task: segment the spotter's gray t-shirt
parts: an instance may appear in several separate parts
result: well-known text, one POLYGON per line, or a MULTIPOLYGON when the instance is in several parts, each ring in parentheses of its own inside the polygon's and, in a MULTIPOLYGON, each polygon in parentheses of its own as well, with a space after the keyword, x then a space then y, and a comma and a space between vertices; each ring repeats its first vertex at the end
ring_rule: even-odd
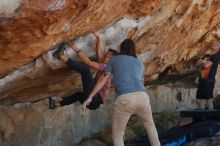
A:
POLYGON ((113 74, 113 82, 115 86, 116 96, 119 96, 123 94, 140 91, 145 91, 145 88, 142 82, 143 77, 144 73, 144 66, 142 62, 136 58, 132 56, 122 55, 118 55, 113 57, 107 66, 105 70, 105 73, 109 73, 113 74))

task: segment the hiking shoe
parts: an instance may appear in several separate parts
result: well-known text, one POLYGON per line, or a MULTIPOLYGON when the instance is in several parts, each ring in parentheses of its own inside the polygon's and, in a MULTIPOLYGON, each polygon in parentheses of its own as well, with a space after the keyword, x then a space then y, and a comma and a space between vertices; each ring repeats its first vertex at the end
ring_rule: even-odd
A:
POLYGON ((56 108, 55 101, 56 100, 53 100, 50 96, 49 98, 49 104, 48 102, 49 106, 49 110, 50 109, 54 110, 56 108))
POLYGON ((54 57, 60 59, 61 55, 65 54, 64 53, 65 47, 65 43, 62 43, 60 46, 53 54, 54 57))

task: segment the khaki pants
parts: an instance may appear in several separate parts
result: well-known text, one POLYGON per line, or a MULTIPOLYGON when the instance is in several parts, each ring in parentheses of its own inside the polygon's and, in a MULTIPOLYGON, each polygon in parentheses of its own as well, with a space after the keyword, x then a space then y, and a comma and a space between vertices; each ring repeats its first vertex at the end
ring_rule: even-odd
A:
POLYGON ((129 119, 132 114, 137 114, 143 122, 145 128, 147 132, 151 145, 152 146, 160 146, 158 135, 152 116, 151 105, 150 107, 149 96, 145 93, 147 92, 134 92, 130 93, 124 94, 116 98, 115 105, 114 103, 113 118, 113 142, 114 146, 124 146, 123 135, 124 137, 124 131, 126 126, 129 119))

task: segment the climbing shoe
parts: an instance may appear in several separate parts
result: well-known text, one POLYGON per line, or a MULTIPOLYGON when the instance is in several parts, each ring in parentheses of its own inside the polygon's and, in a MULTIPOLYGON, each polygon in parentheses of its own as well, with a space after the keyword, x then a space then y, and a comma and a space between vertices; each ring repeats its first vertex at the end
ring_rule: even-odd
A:
POLYGON ((56 101, 51 98, 53 97, 49 97, 49 109, 53 109, 53 111, 56 107, 55 102, 56 101))
POLYGON ((60 46, 53 54, 54 57, 60 59, 61 55, 65 54, 64 53, 65 47, 66 46, 65 43, 62 43, 60 46))

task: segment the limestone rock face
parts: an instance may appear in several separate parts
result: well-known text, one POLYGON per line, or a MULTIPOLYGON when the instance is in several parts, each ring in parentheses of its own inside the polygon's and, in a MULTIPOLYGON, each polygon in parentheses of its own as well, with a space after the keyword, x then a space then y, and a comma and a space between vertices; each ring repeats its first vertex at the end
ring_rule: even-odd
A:
MULTIPOLYGON (((111 127, 112 119, 112 110, 114 99, 113 100, 114 95, 112 93, 110 98, 98 109, 94 111, 87 110, 86 112, 83 112, 81 104, 77 103, 63 107, 58 108, 54 110, 48 110, 48 99, 39 102, 33 103, 19 103, 12 106, 0 106, 0 146, 9 146, 20 145, 29 146, 35 145, 42 146, 46 145, 51 146, 72 146, 81 142, 82 139, 88 138, 93 134, 97 133, 103 130, 103 129, 111 127)), ((195 89, 188 89, 180 87, 173 87, 170 85, 155 85, 146 88, 149 94, 151 106, 153 112, 166 112, 182 110, 187 109, 191 109, 195 107, 195 89)), ((82 142, 79 146, 101 146, 105 144, 95 140, 82 142)))
POLYGON ((1 0, 0 3, 0 48, 1 52, 0 63, 0 78, 12 71, 20 67, 24 64, 32 60, 42 53, 51 49, 57 44, 63 41, 67 41, 97 30, 113 23, 125 16, 133 15, 136 17, 147 15, 154 7, 158 1, 146 1, 142 0, 137 2, 133 0, 110 0, 112 1, 104 0, 53 0, 19 0, 7 1, 1 0))
MULTIPOLYGON (((137 46, 138 58, 145 63, 146 70, 145 74, 146 78, 146 82, 156 79, 162 75, 174 75, 185 74, 193 69, 194 65, 196 59, 206 53, 212 42, 220 39, 220 0, 214 0, 99 0, 14 0, 12 1, 0 0, 0 104, 5 106, 1 107, 0 116, 0 144, 5 146, 18 144, 23 145, 30 145, 34 144, 45 145, 71 145, 78 142, 83 138, 102 129, 111 125, 111 108, 112 100, 106 103, 106 106, 93 113, 89 112, 85 119, 81 114, 81 106, 78 104, 54 111, 49 111, 47 105, 47 97, 54 96, 65 96, 82 89, 80 75, 67 66, 62 62, 54 58, 52 54, 59 46, 61 42, 65 42, 74 41, 86 55, 95 57, 95 39, 90 32, 99 31, 104 45, 105 51, 110 48, 117 49, 120 43, 128 36, 134 40, 137 46), (19 107, 17 103, 25 103, 27 102, 34 103, 19 107), (101 119, 101 125, 96 125, 96 119, 101 119), (27 139, 21 139, 20 133, 23 133, 22 137, 27 137, 27 139)), ((150 96, 153 111, 178 110, 186 108, 194 108, 195 104, 195 89, 187 89, 175 86, 152 86, 147 90, 150 96)), ((68 47, 65 52, 70 58, 78 60, 77 55, 68 47)), ((215 95, 220 94, 219 73, 216 84, 215 95)), ((114 97, 113 91, 110 97, 114 97)))
MULTIPOLYGON (((26 104, 15 104, 14 106, 2 107, 1 106, 0 113, 1 118, 0 123, 0 146, 16 146, 14 145, 30 146, 34 145, 41 146, 47 145, 50 146, 72 146, 77 143, 78 143, 84 138, 88 137, 92 134, 96 133, 107 127, 111 126, 111 110, 112 112, 111 102, 95 111, 88 111, 83 112, 81 105, 78 103, 72 105, 57 109, 53 110, 48 110, 47 99, 36 104, 24 103, 26 104)), ((100 145, 104 145, 93 140, 93 142, 100 145)))
POLYGON ((151 14, 143 25, 137 29, 137 31, 134 36, 137 40, 137 46, 142 49, 139 50, 146 55, 150 56, 146 61, 146 67, 148 70, 147 75, 151 75, 155 74, 160 73, 165 70, 172 72, 180 72, 184 70, 184 68, 189 68, 192 64, 194 58, 202 55, 208 50, 210 43, 220 37, 219 29, 220 27, 219 23, 220 19, 219 11, 220 5, 220 1, 211 1, 203 0, 199 1, 193 0, 176 1, 170 0, 162 1, 158 11, 151 14))
POLYGON ((147 89, 147 93, 149 94, 150 98, 151 107, 154 112, 174 111, 178 111, 188 109, 194 109, 196 106, 196 88, 192 88, 176 87, 172 85, 166 84, 168 85, 163 85, 149 86, 147 89))
MULTIPOLYGON (((58 47, 60 42, 74 40, 81 49, 89 56, 95 56, 95 39, 88 33, 98 30, 101 34, 105 49, 111 48, 118 49, 119 44, 128 35, 136 42, 140 60, 145 61, 146 69, 146 81, 156 79, 160 73, 177 74, 186 71, 194 66, 195 58, 204 54, 208 50, 210 43, 219 38, 220 10, 219 12, 220 2, 215 0, 209 1, 205 0, 199 1, 192 1, 188 0, 184 1, 173 0, 153 1, 135 1, 129 0, 119 1, 115 0, 110 2, 106 1, 93 0, 89 1, 59 0, 36 1, 24 0, 18 0, 11 2, 1 1, 0 29, 1 43, 0 48, 1 52, 0 61, 0 92, 1 102, 6 104, 10 103, 38 101, 47 97, 56 95, 63 96, 68 95, 81 87, 79 76, 61 62, 52 57, 52 52, 58 47)), ((75 54, 70 49, 65 53, 75 60, 75 54)))

